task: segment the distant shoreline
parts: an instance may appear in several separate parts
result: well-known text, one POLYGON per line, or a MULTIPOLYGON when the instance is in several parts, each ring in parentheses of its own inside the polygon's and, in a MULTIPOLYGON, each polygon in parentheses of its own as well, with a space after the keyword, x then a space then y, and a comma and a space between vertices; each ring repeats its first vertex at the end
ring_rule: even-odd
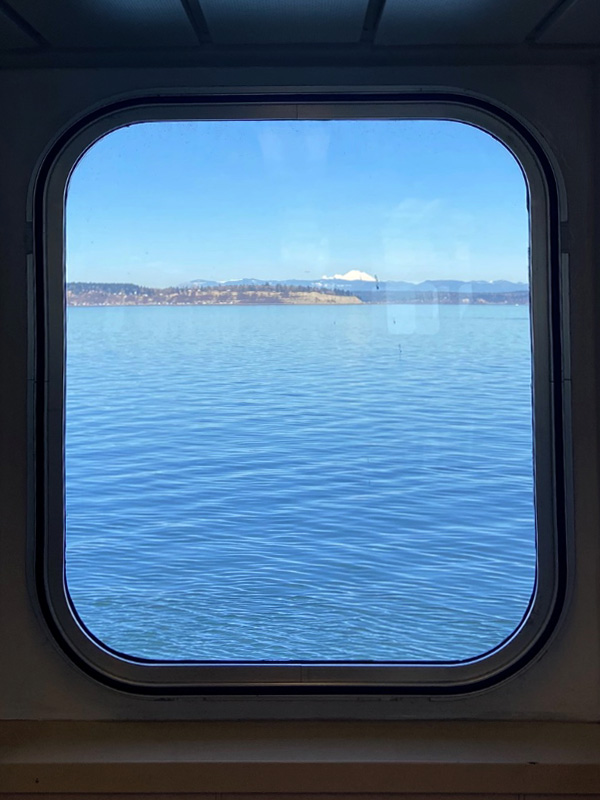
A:
POLYGON ((349 292, 341 290, 316 288, 311 286, 255 285, 241 285, 217 287, 171 287, 164 289, 155 289, 129 284, 67 284, 67 306, 147 306, 248 305, 318 305, 361 304, 361 300, 349 292))
POLYGON ((452 305, 529 305, 529 295, 528 291, 502 292, 459 292, 438 290, 420 291, 387 291, 382 287, 381 291, 367 291, 323 288, 309 285, 299 286, 276 284, 175 287, 157 289, 130 284, 88 283, 67 283, 66 300, 68 307, 151 306, 194 306, 209 305, 213 306, 252 305, 357 305, 361 304, 452 305))

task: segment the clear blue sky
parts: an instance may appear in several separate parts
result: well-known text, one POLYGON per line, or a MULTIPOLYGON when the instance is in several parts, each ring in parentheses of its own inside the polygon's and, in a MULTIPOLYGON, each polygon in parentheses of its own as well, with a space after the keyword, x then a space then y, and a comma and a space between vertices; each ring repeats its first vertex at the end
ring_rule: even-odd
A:
POLYGON ((491 136, 463 123, 440 121, 266 121, 141 123, 110 133, 90 148, 74 169, 67 193, 67 280, 72 281, 132 282, 149 286, 169 286, 195 279, 225 280, 253 277, 275 280, 289 278, 312 279, 356 269, 377 275, 381 281, 442 279, 527 281, 528 262, 528 221, 525 180, 514 157, 491 136))

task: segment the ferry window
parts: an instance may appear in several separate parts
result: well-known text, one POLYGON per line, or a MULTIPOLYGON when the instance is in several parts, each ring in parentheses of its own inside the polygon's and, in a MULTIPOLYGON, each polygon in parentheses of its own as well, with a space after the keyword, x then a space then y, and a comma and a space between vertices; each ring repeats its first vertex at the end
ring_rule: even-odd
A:
POLYGON ((507 648, 528 624, 542 584, 540 551, 554 552, 554 527, 541 536, 536 461, 533 419, 533 380, 547 380, 545 361, 533 362, 532 337, 548 326, 549 312, 537 311, 530 267, 530 188, 521 164, 507 146, 478 125, 446 118, 232 119, 142 120, 95 137, 64 181, 65 274, 60 283, 65 309, 64 479, 65 527, 54 557, 63 577, 64 603, 82 640, 129 671, 149 665, 187 674, 255 675, 259 683, 294 680, 294 669, 312 669, 316 684, 328 673, 353 684, 387 669, 411 672, 467 669, 507 648))

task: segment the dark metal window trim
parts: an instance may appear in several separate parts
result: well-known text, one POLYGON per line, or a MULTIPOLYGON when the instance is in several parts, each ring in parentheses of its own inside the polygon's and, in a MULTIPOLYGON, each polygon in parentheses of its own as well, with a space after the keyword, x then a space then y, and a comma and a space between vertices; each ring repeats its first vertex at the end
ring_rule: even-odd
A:
MULTIPOLYGON (((532 661, 547 645, 555 629, 565 603, 568 581, 568 524, 566 484, 568 473, 565 419, 567 378, 563 348, 566 333, 560 246, 561 200, 555 169, 543 145, 522 121, 486 100, 448 92, 421 92, 179 95, 127 99, 107 105, 83 117, 57 138, 45 155, 32 186, 30 211, 33 223, 33 285, 31 309, 32 363, 33 370, 31 435, 35 534, 34 576, 40 610, 52 635, 71 660, 90 676, 114 688, 141 694, 261 695, 456 694, 482 690, 510 677, 532 661), (545 560, 543 572, 539 570, 532 603, 521 627, 500 646, 478 658, 463 662, 373 663, 279 663, 153 662, 112 652, 85 630, 70 602, 64 578, 64 492, 63 465, 64 429, 63 406, 64 384, 63 359, 64 287, 63 231, 56 229, 56 164, 71 169, 87 146, 65 160, 65 153, 77 138, 98 126, 101 131, 87 143, 128 122, 164 119, 360 118, 447 118, 477 125, 510 148, 523 167, 523 154, 536 173, 531 213, 532 235, 544 253, 544 264, 533 279, 532 317, 542 320, 543 337, 537 337, 534 367, 543 361, 544 383, 535 380, 534 423, 543 403, 543 441, 538 433, 533 440, 544 449, 543 468, 546 472, 542 493, 536 476, 536 515, 538 522, 538 565, 541 552, 545 560), (425 113, 442 107, 455 109, 451 116, 425 113), (544 528, 540 537, 539 510, 543 492, 544 528), (421 114, 406 114, 407 107, 420 107, 421 114), (521 643, 526 626, 531 631, 526 642, 521 643)), ((60 200, 64 207, 65 175, 60 200)), ((533 176, 524 168, 526 181, 533 176)))

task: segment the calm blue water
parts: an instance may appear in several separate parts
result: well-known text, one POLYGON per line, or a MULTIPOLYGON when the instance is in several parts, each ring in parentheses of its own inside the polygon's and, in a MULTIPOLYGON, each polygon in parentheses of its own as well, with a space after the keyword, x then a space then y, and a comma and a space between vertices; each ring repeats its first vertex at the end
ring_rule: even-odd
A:
POLYGON ((337 659, 398 660, 461 659, 476 656, 499 644, 520 622, 531 596, 535 576, 529 322, 526 306, 272 306, 202 307, 69 308, 68 312, 67 471, 67 583, 84 625, 108 646, 131 655, 161 659, 337 659))

